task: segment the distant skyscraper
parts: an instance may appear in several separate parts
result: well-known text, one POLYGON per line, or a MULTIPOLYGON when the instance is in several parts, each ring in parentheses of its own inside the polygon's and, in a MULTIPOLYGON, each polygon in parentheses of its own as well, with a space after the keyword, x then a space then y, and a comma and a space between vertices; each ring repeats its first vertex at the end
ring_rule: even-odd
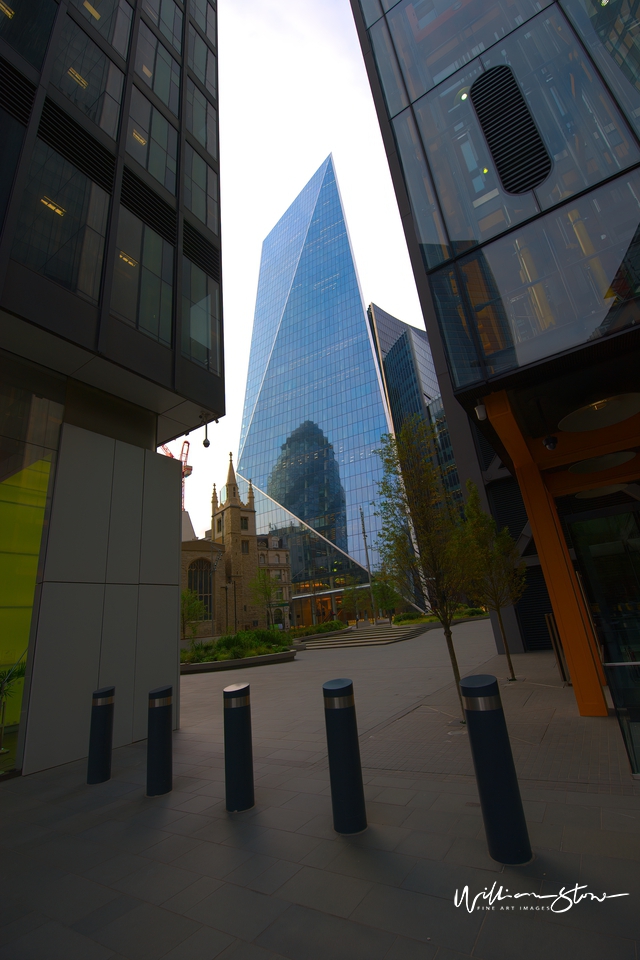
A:
MULTIPOLYGON (((377 449, 390 424, 380 373, 361 295, 331 156, 327 158, 264 241, 258 289, 238 462, 238 474, 253 483, 264 532, 283 529, 289 523, 317 531, 316 547, 321 540, 327 547, 322 563, 326 573, 349 570, 361 576, 366 562, 359 508, 364 510, 366 529, 374 556, 378 524, 373 505, 382 471, 377 449)), ((309 553, 301 549, 292 559, 292 570, 309 553)), ((297 578, 312 577, 306 560, 297 578)), ((327 592, 336 586, 326 581, 327 592)))

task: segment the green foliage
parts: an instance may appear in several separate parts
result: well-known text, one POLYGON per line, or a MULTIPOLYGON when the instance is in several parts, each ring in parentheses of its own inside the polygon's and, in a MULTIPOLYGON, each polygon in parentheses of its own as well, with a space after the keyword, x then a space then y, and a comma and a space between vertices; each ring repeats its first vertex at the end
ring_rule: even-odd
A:
POLYGON ((191 643, 195 639, 197 632, 197 623, 206 619, 207 613, 205 605, 194 590, 183 590, 181 593, 181 639, 185 640, 187 636, 187 630, 189 630, 191 643))
POLYGON ((249 583, 249 588, 252 600, 257 606, 265 608, 267 626, 270 626, 272 622, 272 609, 276 596, 276 591, 280 586, 279 582, 272 578, 271 573, 268 569, 259 569, 256 575, 249 583))
POLYGON ((353 577, 346 577, 342 595, 341 608, 341 613, 347 619, 356 618, 365 605, 365 599, 363 595, 363 591, 358 588, 358 584, 353 577))
POLYGON ((377 609, 389 615, 393 609, 403 604, 403 600, 395 587, 392 575, 387 570, 382 570, 372 575, 371 588, 375 604, 377 609))
POLYGON ((265 655, 284 651, 289 649, 289 645, 282 645, 282 631, 268 630, 249 630, 230 635, 226 635, 215 641, 203 643, 194 643, 189 651, 181 651, 181 663, 196 663, 242 659, 249 657, 265 655))
POLYGON ((425 617, 425 614, 417 611, 409 611, 404 613, 396 614, 393 618, 393 623, 400 623, 409 622, 422 619, 425 617))
POLYGON ((339 621, 335 620, 320 624, 309 626, 294 628, 286 632, 285 636, 292 638, 302 637, 317 634, 343 630, 345 629, 345 624, 339 621))

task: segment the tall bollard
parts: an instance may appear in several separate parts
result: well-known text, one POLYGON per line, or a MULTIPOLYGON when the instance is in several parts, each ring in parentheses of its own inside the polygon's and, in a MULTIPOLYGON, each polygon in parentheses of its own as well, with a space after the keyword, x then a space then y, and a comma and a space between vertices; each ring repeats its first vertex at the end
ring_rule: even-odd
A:
POLYGON ((115 687, 111 686, 98 689, 93 692, 87 772, 87 784, 96 784, 110 780, 111 775, 112 736, 113 730, 115 687))
POLYGON ((497 679, 489 674, 462 678, 460 685, 465 710, 466 720, 490 856, 499 863, 514 865, 529 863, 533 856, 531 848, 497 679))
POLYGON ((359 748, 356 714, 352 681, 348 679, 337 679, 324 683, 323 688, 334 829, 340 834, 354 834, 364 831, 367 827, 366 813, 359 748))
POLYGON ((146 794, 150 797, 164 795, 172 790, 172 685, 157 688, 149 692, 148 709, 147 772, 147 783, 146 794))
POLYGON ((225 763, 226 809, 230 812, 240 812, 251 808, 255 805, 254 792, 250 699, 250 684, 232 684, 223 690, 224 713, 224 741, 225 763))

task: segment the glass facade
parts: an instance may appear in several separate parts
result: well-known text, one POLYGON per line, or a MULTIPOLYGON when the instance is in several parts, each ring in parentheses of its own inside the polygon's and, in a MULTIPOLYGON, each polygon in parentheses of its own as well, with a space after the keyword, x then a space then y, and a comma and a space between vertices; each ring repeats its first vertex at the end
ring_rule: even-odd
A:
POLYGON ((316 530, 324 543, 333 544, 345 556, 364 566, 365 560, 359 509, 363 507, 369 544, 374 545, 379 522, 373 504, 381 474, 381 462, 376 452, 382 435, 390 429, 383 392, 351 252, 332 160, 327 159, 264 241, 254 323, 237 471, 299 522, 316 530))
POLYGON ((220 310, 220 292, 219 285, 201 269, 184 257, 183 266, 182 347, 183 355, 214 373, 221 376, 222 368, 222 352, 220 310))
POLYGON ((213 232, 217 234, 219 230, 218 175, 193 148, 190 144, 185 144, 184 201, 186 208, 190 211, 213 232))
POLYGON ((133 15, 133 10, 130 4, 124 0, 95 0, 91 3, 87 0, 70 0, 70 2, 88 21, 113 48, 123 58, 127 60, 133 15))
POLYGON ((189 52, 188 65, 198 79, 212 95, 216 95, 216 58, 214 53, 193 26, 189 25, 189 52))
POLYGON ((42 141, 37 139, 34 148, 27 182, 25 186, 11 254, 12 258, 65 287, 82 298, 96 303, 99 297, 109 200, 108 194, 42 141))
POLYGON ((211 42, 215 47, 217 38, 216 13, 213 5, 207 0, 190 0, 190 11, 192 18, 199 28, 211 42))
POLYGON ((186 128, 214 159, 217 158, 217 121, 215 108, 207 99, 191 79, 187 78, 186 128))
POLYGON ((167 120, 142 94, 137 88, 133 86, 132 90, 126 144, 126 151, 172 194, 176 193, 178 143, 178 132, 167 120))
POLYGON ((160 100, 176 117, 179 111, 180 91, 180 66, 163 45, 147 26, 141 22, 139 30, 135 64, 135 70, 137 75, 155 94, 160 100))
POLYGON ((64 22, 57 56, 53 66, 52 81, 75 105, 112 138, 117 137, 124 80, 124 75, 68 16, 64 22))
POLYGON ((0 5, 0 37, 36 68, 41 68, 45 56, 58 6, 55 0, 4 0, 0 5))
POLYGON ((182 46, 183 14, 179 6, 172 0, 142 0, 142 10, 149 18, 180 55, 182 46))
POLYGON ((111 311, 133 325, 142 332, 169 347, 172 341, 174 248, 154 231, 125 208, 121 206, 118 223, 117 246, 111 300, 111 311))

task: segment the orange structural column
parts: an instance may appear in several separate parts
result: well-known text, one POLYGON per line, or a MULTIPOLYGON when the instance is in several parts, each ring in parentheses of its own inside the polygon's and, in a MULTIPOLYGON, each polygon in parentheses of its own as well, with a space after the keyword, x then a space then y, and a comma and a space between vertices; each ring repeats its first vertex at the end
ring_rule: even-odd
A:
POLYGON ((596 661, 595 645, 588 614, 563 534, 553 499, 547 490, 542 476, 514 416, 506 393, 502 391, 483 398, 489 419, 512 460, 524 502, 568 665, 579 711, 582 716, 607 716, 608 710, 602 687, 602 668, 596 661))

